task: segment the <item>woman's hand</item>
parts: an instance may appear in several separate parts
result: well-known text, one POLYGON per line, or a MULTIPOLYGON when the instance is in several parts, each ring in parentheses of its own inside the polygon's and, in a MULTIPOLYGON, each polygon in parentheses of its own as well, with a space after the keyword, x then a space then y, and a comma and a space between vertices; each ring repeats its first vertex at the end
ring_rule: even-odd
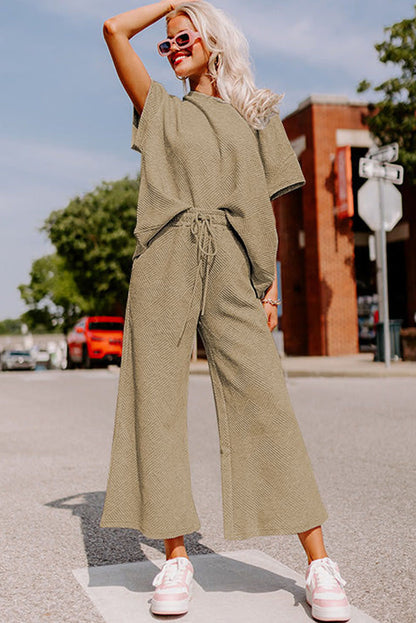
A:
MULTIPOLYGON (((178 6, 179 5, 183 4, 185 1, 185 0, 171 0, 170 5, 170 10, 172 10, 178 6)), ((187 2, 191 2, 196 1, 198 0, 186 0, 187 2)), ((167 0, 162 0, 160 1, 164 2, 167 0)))
MULTIPOLYGON (((263 307, 265 311, 267 319, 267 323, 269 327, 270 331, 273 331, 277 327, 278 323, 278 319, 277 306, 270 303, 264 302, 262 300, 263 307)), ((263 299, 268 299, 276 300, 278 299, 277 276, 277 265, 275 265, 275 276, 273 282, 265 293, 263 299)))
POLYGON ((277 327, 278 323, 278 319, 277 306, 271 304, 264 301, 263 306, 264 310, 266 314, 267 319, 267 323, 269 327, 270 331, 272 331, 277 327))

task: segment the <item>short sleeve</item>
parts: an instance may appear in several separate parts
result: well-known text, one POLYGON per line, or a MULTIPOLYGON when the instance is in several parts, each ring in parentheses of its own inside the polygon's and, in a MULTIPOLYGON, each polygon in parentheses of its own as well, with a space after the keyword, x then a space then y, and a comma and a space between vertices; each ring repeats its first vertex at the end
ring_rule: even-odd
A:
POLYGON ((174 96, 170 95, 161 83, 151 79, 150 86, 141 115, 133 106, 132 136, 131 139, 131 148, 141 153, 144 148, 147 137, 152 127, 163 124, 163 120, 173 103, 174 96))
POLYGON ((263 165, 270 199, 272 200, 286 193, 296 189, 304 185, 305 181, 299 162, 287 136, 279 114, 277 112, 269 121, 265 128, 257 131, 259 149, 263 165))

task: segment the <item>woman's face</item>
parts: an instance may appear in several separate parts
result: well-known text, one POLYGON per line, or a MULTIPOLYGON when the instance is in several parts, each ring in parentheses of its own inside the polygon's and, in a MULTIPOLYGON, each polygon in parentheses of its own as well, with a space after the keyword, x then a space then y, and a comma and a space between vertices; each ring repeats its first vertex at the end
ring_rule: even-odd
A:
MULTIPOLYGON (((198 79, 200 75, 207 72, 208 62, 210 54, 206 48, 202 39, 197 39, 191 47, 183 49, 179 49, 173 41, 171 51, 167 58, 173 69, 177 77, 184 78, 198 79)), ((186 29, 195 31, 196 29, 187 15, 179 14, 168 21, 167 28, 167 37, 171 38, 180 32, 186 29)))

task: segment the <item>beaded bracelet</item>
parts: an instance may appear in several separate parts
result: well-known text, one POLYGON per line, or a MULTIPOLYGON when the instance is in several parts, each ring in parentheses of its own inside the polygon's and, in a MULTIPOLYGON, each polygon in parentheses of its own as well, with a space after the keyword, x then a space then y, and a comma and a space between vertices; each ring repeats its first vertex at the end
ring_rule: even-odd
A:
POLYGON ((280 299, 273 300, 273 299, 268 298, 266 299, 261 299, 261 302, 264 303, 268 303, 273 305, 276 306, 280 305, 281 303, 280 299))

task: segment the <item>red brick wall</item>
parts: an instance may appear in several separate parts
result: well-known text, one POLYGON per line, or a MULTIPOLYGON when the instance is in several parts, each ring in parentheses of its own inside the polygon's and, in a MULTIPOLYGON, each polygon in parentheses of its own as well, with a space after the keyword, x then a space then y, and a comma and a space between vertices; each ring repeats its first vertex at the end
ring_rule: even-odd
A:
POLYGON ((278 232, 283 242, 279 251, 282 264, 282 287, 285 306, 281 323, 287 354, 332 355, 352 354, 358 352, 358 329, 354 259, 354 244, 351 219, 338 222, 334 214, 334 186, 333 159, 336 148, 336 129, 366 129, 361 120, 366 108, 357 106, 312 104, 288 117, 283 121, 290 140, 306 135, 306 149, 301 155, 301 164, 306 180, 306 186, 302 189, 303 223, 297 213, 289 216, 293 200, 289 194, 277 200, 275 208, 278 218, 278 232), (297 244, 298 233, 294 231, 303 228, 305 232, 305 252, 297 252, 295 261, 289 244, 297 244), (298 265, 304 256, 305 294, 295 292, 294 285, 302 271, 298 265), (297 302, 287 301, 288 297, 299 297, 297 302), (299 329, 302 325, 306 326, 307 336, 299 329))
MULTIPOLYGON (((279 242, 277 259, 281 262, 282 268, 281 291, 279 295, 282 300, 282 308, 283 314, 279 322, 279 328, 284 332, 285 342, 285 351, 294 355, 304 355, 308 348, 308 337, 305 272, 305 250, 299 246, 299 229, 303 229, 303 211, 302 190, 300 189, 289 194, 285 202, 275 211, 277 227, 279 234, 279 242)), ((277 209, 277 200, 273 205, 277 209)))
POLYGON ((315 171, 317 192, 318 238, 320 273, 321 301, 321 354, 330 355, 338 355, 358 352, 358 327, 356 293, 356 282, 354 268, 354 241, 352 229, 352 219, 338 220, 334 212, 335 197, 334 190, 333 158, 336 150, 336 128, 364 129, 361 118, 365 108, 336 105, 318 105, 313 107, 314 113, 314 131, 315 171))

